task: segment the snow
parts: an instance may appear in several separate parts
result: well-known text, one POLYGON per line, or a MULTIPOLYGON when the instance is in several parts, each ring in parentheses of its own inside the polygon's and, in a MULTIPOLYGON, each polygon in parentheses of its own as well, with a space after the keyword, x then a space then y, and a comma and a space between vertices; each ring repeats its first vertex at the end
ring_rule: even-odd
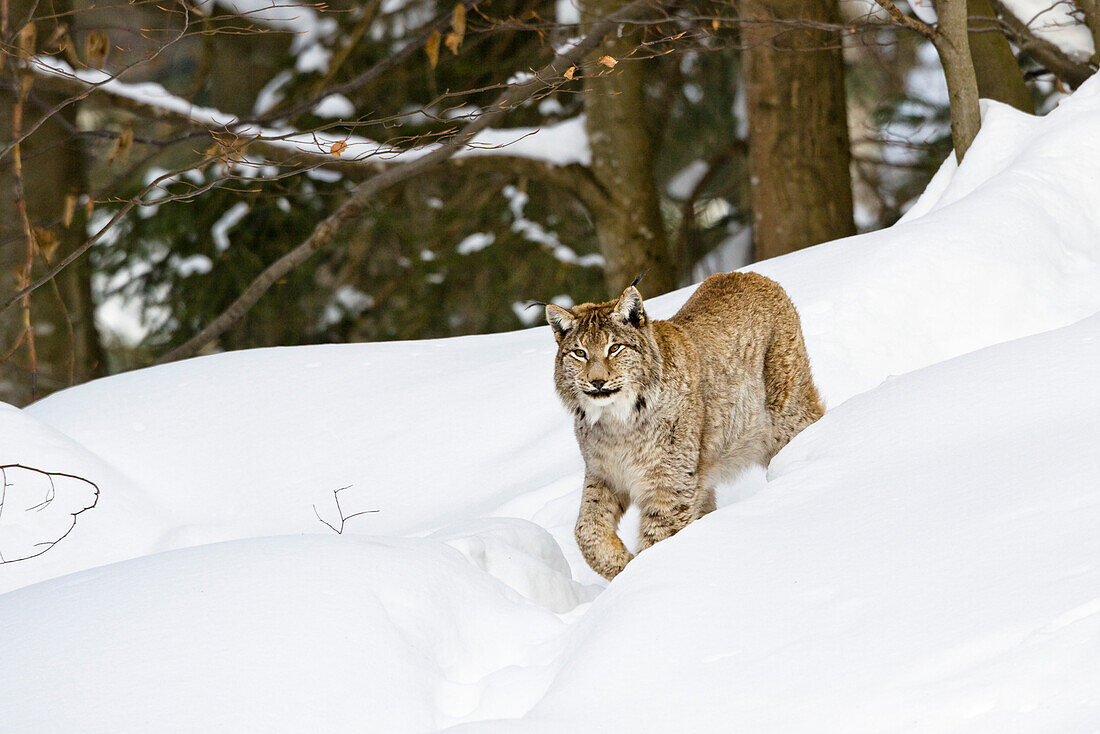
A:
POLYGON ((492 245, 495 240, 495 235, 492 233, 486 233, 478 232, 467 236, 460 241, 456 247, 456 252, 461 255, 468 255, 482 250, 492 245))
POLYGON ((248 215, 250 208, 247 202, 241 201, 234 204, 211 226, 210 235, 214 242, 216 250, 220 253, 228 250, 231 244, 228 233, 248 215))
POLYGON ((1035 36, 1056 46, 1070 58, 1079 62, 1086 62, 1095 54, 1095 45, 1091 34, 1075 4, 1066 0, 1004 0, 1005 7, 1032 31, 1035 36))
POLYGON ((509 209, 513 217, 511 229, 527 240, 544 248, 559 262, 585 267, 603 267, 604 261, 603 256, 595 252, 580 256, 571 248, 563 244, 555 233, 544 228, 541 224, 525 217, 525 210, 529 197, 526 192, 512 185, 507 185, 502 189, 502 193, 508 201, 509 209))
POLYGON ((582 114, 572 118, 539 127, 485 130, 476 137, 461 155, 472 156, 496 153, 545 161, 562 166, 577 163, 587 166, 591 161, 591 153, 585 128, 585 119, 582 114))
POLYGON ((176 269, 182 277, 188 277, 192 275, 209 273, 213 268, 213 262, 208 256, 201 254, 196 254, 180 259, 174 264, 176 269))
POLYGON ((572 25, 580 23, 580 12, 578 0, 556 0, 555 5, 557 23, 564 25, 572 25))
POLYGON ((282 88, 294 79, 294 73, 288 69, 284 69, 273 76, 260 90, 253 105, 253 111, 257 116, 266 114, 285 98, 282 88))
MULTIPOLYGON (((1003 0, 1004 7, 1033 32, 1035 36, 1056 46, 1071 59, 1078 62, 1087 62, 1095 52, 1095 43, 1077 5, 1070 0, 1003 0)), ((909 5, 916 17, 923 22, 933 26, 939 21, 933 0, 909 0, 909 5)), ((889 15, 879 7, 868 7, 868 11, 885 20, 889 15)))
POLYGON ((0 494, 0 564, 30 559, 48 551, 57 543, 62 541, 75 526, 77 515, 94 507, 98 498, 98 490, 94 484, 84 479, 66 474, 46 472, 21 465, 0 466, 0 484, 3 490, 0 494))
POLYGON ((674 198, 680 200, 687 200, 691 194, 703 178, 709 169, 708 164, 704 160, 696 159, 679 171, 671 178, 666 187, 667 193, 674 198))
POLYGON ((571 730, 560 722, 584 722, 586 731, 719 731, 798 732, 1091 731, 1100 717, 1095 656, 1100 644, 1099 492, 1095 480, 1095 441, 1100 393, 1093 370, 1100 353, 1100 316, 1078 325, 994 347, 899 377, 837 407, 773 461, 766 490, 706 518, 636 559, 573 627, 564 669, 523 721, 461 731, 545 732, 571 730), (629 684, 609 684, 608 676, 629 675, 629 684))
MULTIPOLYGON (((65 539, 35 558, 0 565, 0 701, 5 731, 145 732, 154 719, 159 730, 555 732, 1091 732, 1100 720, 1100 542, 1095 440, 1100 427, 1100 149, 1100 81, 1093 79, 1042 120, 987 103, 983 129, 960 167, 949 159, 907 218, 888 230, 848 238, 752 266, 782 283, 800 310, 816 377, 831 410, 761 470, 719 492, 719 510, 638 556, 610 586, 586 568, 571 537, 583 472, 569 421, 552 393, 553 340, 546 326, 507 334, 415 342, 313 346, 225 353, 122 374, 72 388, 24 409, 0 408, 0 462, 90 479, 100 491, 90 510, 78 484, 58 488, 49 510, 77 520, 65 539)), ((652 316, 667 317, 686 299, 691 288, 646 302, 652 316)), ((48 543, 58 531, 21 511, 26 526, 48 543)))
POLYGON ((936 12, 933 0, 909 0, 909 4, 915 16, 926 24, 935 25, 938 21, 938 15, 936 12))
MULTIPOLYGON (((53 57, 35 56, 32 62, 37 73, 82 81, 90 85, 95 85, 112 94, 174 113, 198 124, 228 130, 243 137, 261 140, 270 145, 314 155, 328 156, 336 143, 344 144, 340 157, 343 161, 378 157, 388 162, 402 162, 414 160, 438 149, 439 144, 431 144, 402 149, 359 136, 344 134, 337 130, 332 132, 316 131, 305 132, 292 129, 242 124, 237 116, 212 108, 200 107, 170 93, 160 85, 152 82, 136 83, 123 82, 100 70, 75 70, 62 60, 53 57)), ((456 157, 488 155, 507 155, 545 161, 556 165, 587 164, 592 160, 583 115, 540 127, 484 129, 457 152, 456 157)), ((277 74, 261 91, 253 107, 258 112, 269 110, 282 99, 281 89, 287 81, 277 74)), ((351 114, 339 95, 329 95, 314 110, 317 114, 341 111, 351 114)))
POLYGON ((328 69, 332 54, 330 50, 319 44, 314 44, 304 49, 295 59, 295 71, 301 74, 312 72, 325 73, 328 69))
POLYGON ((323 118, 349 118, 354 116, 355 110, 354 105, 345 96, 338 94, 333 94, 326 97, 312 110, 313 114, 323 118))
POLYGON ((208 12, 210 5, 216 5, 251 22, 271 28, 291 32, 295 34, 291 47, 291 53, 300 53, 321 39, 332 35, 337 29, 338 25, 335 18, 326 16, 317 9, 323 9, 323 5, 295 0, 286 1, 280 0, 200 0, 194 4, 197 9, 208 12))

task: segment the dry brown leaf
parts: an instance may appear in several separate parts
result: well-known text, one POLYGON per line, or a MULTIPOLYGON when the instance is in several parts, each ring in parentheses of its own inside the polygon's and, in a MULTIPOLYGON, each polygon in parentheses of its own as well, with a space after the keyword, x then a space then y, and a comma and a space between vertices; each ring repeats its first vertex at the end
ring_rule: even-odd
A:
POLYGON ((607 55, 603 55, 598 60, 598 64, 602 65, 608 68, 613 68, 617 65, 618 61, 612 57, 607 55))
POLYGON ((329 152, 335 157, 339 157, 343 151, 347 149, 348 145, 345 141, 336 141, 331 147, 329 152))
POLYGON ((133 144, 134 134, 132 128, 126 128, 119 136, 109 157, 109 164, 112 165, 117 162, 121 164, 128 160, 133 144))
POLYGON ((220 135, 216 133, 211 134, 217 144, 208 154, 218 158, 222 164, 238 163, 245 158, 250 139, 230 133, 220 135))
POLYGON ((51 261, 60 244, 60 240, 56 234, 51 230, 38 227, 34 227, 34 235, 39 251, 47 262, 51 261))
POLYGON ((466 26, 466 9, 464 5, 459 2, 454 9, 452 19, 452 32, 448 34, 444 40, 445 46, 456 56, 464 38, 466 26))
POLYGON ((63 225, 67 228, 70 226, 75 215, 77 202, 77 194, 71 191, 64 199, 63 208, 63 225))
POLYGON ((574 77, 576 70, 577 66, 570 66, 563 74, 564 78, 571 81, 574 77))
POLYGON ((441 35, 438 30, 434 30, 429 36, 425 44, 425 51, 428 57, 430 68, 435 69, 437 65, 439 56, 439 50, 441 39, 441 35))
POLYGON ((102 68, 105 63, 110 51, 110 46, 108 37, 104 32, 97 30, 89 31, 85 40, 85 61, 88 66, 92 68, 102 68))
POLYGON ((455 55, 457 55, 462 41, 462 37, 456 33, 447 33, 444 43, 451 52, 455 55))
POLYGON ((460 38, 464 36, 466 25, 466 6, 460 3, 454 7, 452 22, 452 27, 454 32, 459 35, 460 38))
POLYGON ((712 19, 711 26, 712 24, 712 29, 715 33, 716 32, 718 31, 720 27, 720 23, 718 19, 712 19))

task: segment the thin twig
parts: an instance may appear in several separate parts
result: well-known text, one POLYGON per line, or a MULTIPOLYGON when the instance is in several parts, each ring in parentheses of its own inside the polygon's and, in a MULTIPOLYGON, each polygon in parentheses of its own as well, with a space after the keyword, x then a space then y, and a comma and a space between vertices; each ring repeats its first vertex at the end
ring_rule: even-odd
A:
POLYGON ((569 68, 579 68, 584 58, 624 21, 643 15, 653 9, 653 0, 635 0, 629 4, 592 25, 586 37, 575 45, 560 53, 528 81, 509 87, 495 103, 483 109, 481 114, 440 147, 418 159, 388 169, 359 184, 352 194, 334 213, 318 224, 307 239, 268 267, 254 280, 230 306, 191 339, 159 358, 155 363, 160 364, 192 356, 238 322, 272 285, 311 257, 316 252, 332 243, 345 223, 360 216, 370 200, 381 191, 431 168, 452 157, 478 134, 516 107, 545 88, 568 83, 564 75, 569 68))
MULTIPOLYGON (((26 246, 25 260, 19 285, 24 289, 32 282, 37 242, 27 211, 23 173, 21 137, 25 104, 34 77, 26 68, 20 69, 19 62, 13 59, 11 64, 16 82, 15 97, 11 113, 11 125, 12 139, 16 141, 12 146, 12 168, 14 199, 26 246)), ((22 325, 31 373, 31 400, 36 399, 38 383, 38 361, 34 327, 31 310, 31 295, 29 291, 23 296, 21 305, 22 325)), ((20 38, 20 58, 33 52, 33 39, 20 38)), ((7 9, 3 11, 6 17, 7 9)))
POLYGON ((891 0, 875 0, 879 5, 888 12, 893 19, 899 24, 918 33, 928 39, 933 41, 936 40, 937 32, 933 27, 923 21, 904 14, 891 0))
POLYGON ((366 510, 357 512, 346 516, 340 504, 339 493, 350 488, 354 485, 348 485, 337 489, 333 493, 338 512, 340 516, 340 525, 339 529, 321 517, 316 505, 313 505, 313 509, 318 520, 338 534, 342 534, 344 530, 347 520, 363 515, 368 514, 378 513, 380 510, 366 510))
POLYGON ((71 514, 72 522, 64 533, 54 540, 35 543, 33 547, 42 549, 33 554, 19 558, 6 559, 0 554, 0 564, 18 562, 41 555, 66 538, 76 526, 76 516, 97 506, 100 493, 98 485, 86 478, 78 475, 59 472, 48 472, 32 467, 19 464, 0 465, 0 513, 4 512, 7 495, 6 491, 8 487, 13 486, 8 480, 8 470, 19 469, 46 476, 50 484, 50 489, 46 499, 43 503, 25 509, 25 511, 39 511, 50 504, 56 495, 56 487, 54 483, 54 477, 63 477, 81 481, 91 486, 94 496, 91 504, 71 514))

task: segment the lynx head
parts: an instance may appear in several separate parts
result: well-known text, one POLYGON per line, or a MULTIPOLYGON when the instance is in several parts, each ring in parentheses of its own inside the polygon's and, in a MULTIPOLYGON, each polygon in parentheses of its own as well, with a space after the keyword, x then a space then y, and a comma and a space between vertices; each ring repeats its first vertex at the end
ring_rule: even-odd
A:
POLYGON ((647 391, 660 377, 660 354, 638 290, 632 285, 615 301, 598 304, 582 304, 568 310, 551 304, 546 306, 546 316, 558 343, 555 371, 555 383, 559 396, 567 408, 594 424, 606 413, 625 421, 644 409, 647 391))

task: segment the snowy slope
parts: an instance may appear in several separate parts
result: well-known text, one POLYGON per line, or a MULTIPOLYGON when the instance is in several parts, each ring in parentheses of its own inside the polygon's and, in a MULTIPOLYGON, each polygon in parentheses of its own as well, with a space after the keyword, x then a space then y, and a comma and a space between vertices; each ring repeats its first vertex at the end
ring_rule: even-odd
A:
POLYGON ((688 711, 693 731, 814 732, 1092 732, 1100 725, 1100 674, 1095 663, 1100 644, 1100 488, 1095 441, 1100 432, 1100 315, 1076 325, 981 351, 896 378, 834 409, 775 459, 767 489, 698 522, 633 562, 570 630, 564 667, 540 703, 518 725, 472 726, 467 731, 571 731, 582 721, 588 731, 675 731, 688 711))
POLYGON ((67 436, 13 407, 0 403, 0 478, 4 485, 0 497, 0 591, 27 585, 50 577, 148 553, 171 526, 171 518, 153 498, 152 493, 138 488, 124 473, 67 436))
MULTIPOLYGON (((24 410, 0 410, 0 461, 85 477, 100 493, 62 542, 33 559, 0 565, 0 731, 145 731, 153 719, 177 730, 433 731, 459 723, 474 731, 974 731, 1090 731, 1100 727, 1100 676, 1093 663, 1100 650, 1099 496, 1095 477, 1100 391, 1094 377, 1100 327, 1100 106, 1100 82, 1093 79, 1046 118, 1035 119, 994 103, 962 167, 948 161, 915 208, 899 225, 753 266, 784 284, 801 312, 815 373, 832 410, 776 457, 766 483, 761 471, 720 494, 720 510, 642 555, 609 587, 584 566, 571 536, 582 471, 568 420, 551 393, 553 341, 547 329, 440 341, 272 349, 216 355, 107 378, 63 392, 24 410)), ((688 297, 688 289, 649 302, 651 314, 667 317, 688 297)))

